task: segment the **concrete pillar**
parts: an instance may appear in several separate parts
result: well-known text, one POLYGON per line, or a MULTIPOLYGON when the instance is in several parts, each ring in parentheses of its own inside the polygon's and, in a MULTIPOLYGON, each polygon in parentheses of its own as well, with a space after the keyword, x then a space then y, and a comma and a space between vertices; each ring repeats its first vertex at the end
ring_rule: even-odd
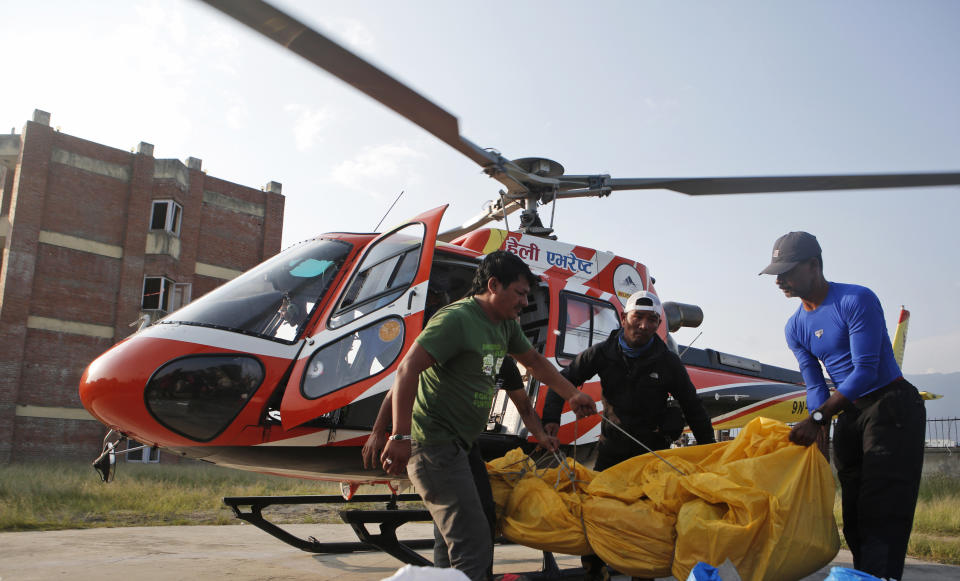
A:
POLYGON ((265 187, 265 191, 276 194, 282 194, 282 183, 274 181, 269 181, 265 187))
POLYGON ((42 122, 28 122, 24 129, 19 160, 20 169, 13 184, 9 213, 11 227, 7 243, 7 254, 0 270, 0 464, 9 463, 14 445, 15 411, 19 396, 27 328, 35 270, 51 152, 54 134, 49 127, 49 114, 37 110, 33 116, 42 122))
POLYGON ((35 109, 33 115, 32 122, 49 127, 50 124, 51 114, 48 112, 37 109, 35 109))
MULTIPOLYGON (((206 182, 206 176, 201 170, 201 160, 192 157, 187 159, 189 170, 189 189, 184 203, 180 234, 181 244, 181 252, 176 272, 172 274, 176 282, 194 282, 202 222, 204 216, 203 205, 203 194, 206 182)), ((194 293, 194 298, 198 297, 194 293)))
POLYGON ((129 325, 139 318, 142 295, 146 241, 152 207, 154 170, 153 145, 142 141, 138 147, 138 153, 131 156, 132 169, 128 195, 126 228, 123 241, 123 253, 119 286, 115 308, 114 337, 119 341, 135 332, 137 328, 129 325))
MULTIPOLYGON (((262 261, 275 255, 281 250, 282 240, 282 230, 285 202, 284 197, 278 192, 267 192, 265 195, 265 211, 264 220, 263 243, 260 260, 262 261)), ((281 185, 275 182, 270 182, 272 184, 281 185)))

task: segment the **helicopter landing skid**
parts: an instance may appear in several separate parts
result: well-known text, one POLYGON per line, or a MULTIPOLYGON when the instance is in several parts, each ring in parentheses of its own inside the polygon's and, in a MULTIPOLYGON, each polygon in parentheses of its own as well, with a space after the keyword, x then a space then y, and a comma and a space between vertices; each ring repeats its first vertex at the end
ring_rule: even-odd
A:
MULTIPOLYGON (((410 541, 401 542, 396 539, 395 530, 400 524, 416 520, 430 520, 429 512, 425 510, 348 510, 339 512, 342 519, 350 524, 360 540, 371 544, 406 563, 422 566, 431 566, 432 562, 409 549, 412 545, 410 541), (368 532, 364 524, 380 523, 381 534, 373 535, 368 532), (395 542, 398 553, 390 549, 395 542), (423 513, 422 515, 410 514, 405 516, 401 513, 423 513), (407 555, 416 560, 407 560, 407 555)), ((560 570, 552 553, 544 552, 541 571, 518 574, 519 578, 529 581, 551 581, 567 578, 582 579, 583 569, 560 570)), ((433 543, 431 538, 424 546, 419 548, 432 547, 433 543)), ((507 539, 500 537, 499 543, 512 544, 507 539)))
POLYGON ((432 563, 413 550, 431 548, 434 543, 433 538, 401 541, 396 538, 396 529, 406 522, 431 520, 427 510, 402 510, 397 507, 397 501, 419 501, 420 497, 415 494, 391 495, 371 494, 354 496, 349 502, 337 495, 224 497, 223 502, 232 509, 236 517, 255 526, 282 541, 306 552, 338 554, 362 551, 380 550, 387 553, 403 562, 421 566, 428 566, 432 563), (264 508, 274 505, 317 504, 351 504, 359 502, 387 502, 386 510, 369 510, 355 509, 338 511, 341 519, 352 527, 360 540, 359 542, 320 542, 312 536, 304 540, 266 519, 261 513, 264 508), (380 524, 380 534, 374 534, 368 531, 365 524, 380 524))
MULTIPOLYGON (((223 502, 232 509, 236 517, 255 526, 282 541, 304 551, 314 553, 339 554, 362 551, 382 551, 405 563, 420 566, 431 566, 432 562, 413 550, 432 548, 435 539, 398 540, 395 529, 408 522, 432 520, 426 509, 413 510, 399 509, 396 503, 402 501, 420 501, 419 495, 413 494, 390 495, 382 494, 355 495, 347 502, 342 496, 329 495, 224 497, 223 502), (360 542, 322 542, 312 537, 305 539, 296 536, 264 518, 261 510, 272 505, 351 503, 386 502, 386 510, 350 509, 338 511, 341 519, 352 527, 360 542), (374 534, 366 529, 367 524, 380 524, 380 534, 374 534)), ((549 581, 568 578, 581 578, 583 569, 560 570, 552 553, 544 551, 541 571, 521 574, 530 581, 549 581)), ((499 538, 498 543, 510 543, 507 539, 499 538)))

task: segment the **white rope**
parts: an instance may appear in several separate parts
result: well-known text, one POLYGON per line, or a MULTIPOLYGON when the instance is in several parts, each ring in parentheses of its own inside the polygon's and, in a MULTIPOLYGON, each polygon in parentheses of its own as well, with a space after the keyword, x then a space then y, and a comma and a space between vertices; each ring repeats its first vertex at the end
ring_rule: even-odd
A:
POLYGON ((686 474, 663 457, 642 442, 635 438, 620 426, 611 420, 602 415, 601 414, 601 419, 621 432, 631 440, 638 444, 661 460, 680 474, 685 476, 686 474))

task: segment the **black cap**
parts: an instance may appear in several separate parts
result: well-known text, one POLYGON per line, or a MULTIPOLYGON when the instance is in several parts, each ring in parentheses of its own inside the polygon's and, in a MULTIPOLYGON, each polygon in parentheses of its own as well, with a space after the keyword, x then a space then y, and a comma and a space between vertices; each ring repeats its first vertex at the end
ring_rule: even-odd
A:
POLYGON ((821 248, 815 236, 803 231, 789 233, 778 238, 774 245, 771 262, 760 274, 778 275, 787 272, 802 262, 821 255, 821 248))

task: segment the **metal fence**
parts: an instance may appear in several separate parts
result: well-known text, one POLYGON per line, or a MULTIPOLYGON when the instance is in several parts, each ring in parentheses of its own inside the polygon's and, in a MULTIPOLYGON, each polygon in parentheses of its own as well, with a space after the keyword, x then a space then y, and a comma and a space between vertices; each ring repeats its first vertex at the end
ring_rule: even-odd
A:
POLYGON ((931 448, 950 448, 958 446, 958 436, 960 436, 960 418, 944 418, 940 419, 928 419, 926 433, 926 447, 931 448))
MULTIPOLYGON (((960 442, 960 418, 938 418, 927 420, 925 443, 926 448, 950 448, 957 447, 960 442)), ((739 428, 724 430, 719 430, 716 432, 718 441, 732 440, 739 434, 740 430, 739 428)))

